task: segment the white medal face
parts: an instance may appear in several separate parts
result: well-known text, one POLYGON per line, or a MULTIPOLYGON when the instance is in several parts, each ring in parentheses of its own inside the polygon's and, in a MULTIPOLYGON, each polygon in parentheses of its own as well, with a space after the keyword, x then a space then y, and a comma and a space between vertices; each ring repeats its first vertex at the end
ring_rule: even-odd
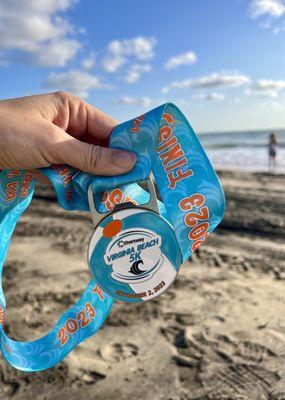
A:
POLYGON ((103 219, 95 229, 91 238, 88 252, 90 271, 103 290, 117 299, 130 302, 145 301, 156 297, 165 291, 171 284, 175 278, 181 263, 181 252, 174 231, 168 222, 158 214, 142 208, 136 207, 114 212, 103 219))
POLYGON ((161 250, 161 237, 154 232, 146 229, 127 229, 122 231, 109 243, 104 256, 105 263, 112 267, 111 277, 119 282, 128 283, 139 283, 148 280, 155 274, 162 264, 163 260, 163 256, 161 250))

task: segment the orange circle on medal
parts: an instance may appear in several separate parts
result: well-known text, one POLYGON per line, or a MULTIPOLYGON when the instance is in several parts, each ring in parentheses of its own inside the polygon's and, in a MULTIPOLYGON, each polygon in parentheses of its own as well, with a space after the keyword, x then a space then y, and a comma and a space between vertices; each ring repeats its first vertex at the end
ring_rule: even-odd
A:
POLYGON ((115 236, 117 233, 121 231, 122 227, 122 221, 117 219, 108 223, 103 229, 103 236, 107 238, 111 238, 115 236))

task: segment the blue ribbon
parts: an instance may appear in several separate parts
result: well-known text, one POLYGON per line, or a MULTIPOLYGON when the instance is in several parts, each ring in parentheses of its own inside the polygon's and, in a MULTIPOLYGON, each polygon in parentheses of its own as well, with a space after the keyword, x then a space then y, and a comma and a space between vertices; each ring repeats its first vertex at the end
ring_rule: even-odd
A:
MULTIPOLYGON (((133 170, 128 174, 110 177, 102 176, 94 176, 65 165, 41 169, 42 173, 51 180, 56 192, 59 204, 66 210, 78 210, 89 211, 87 196, 87 188, 92 182, 98 210, 102 212, 110 211, 118 204, 129 201, 141 204, 147 202, 148 194, 136 182, 148 179, 150 173, 153 173, 162 200, 159 204, 160 214, 171 223, 175 232, 184 261, 203 243, 220 222, 223 216, 225 208, 224 194, 215 172, 193 130, 184 116, 174 104, 165 104, 139 117, 117 126, 111 134, 110 147, 136 152, 138 160, 133 170)), ((95 280, 91 279, 78 302, 64 313, 57 322, 55 326, 46 336, 31 342, 19 342, 11 339, 4 333, 4 326, 6 310, 6 302, 2 287, 0 289, 0 344, 3 356, 13 367, 26 371, 38 371, 52 367, 60 361, 81 342, 95 333, 103 324, 111 309, 114 300, 100 288, 95 280)), ((36 181, 32 172, 25 170, 6 170, 0 172, 0 267, 2 271, 8 247, 15 225, 33 197, 36 181)))

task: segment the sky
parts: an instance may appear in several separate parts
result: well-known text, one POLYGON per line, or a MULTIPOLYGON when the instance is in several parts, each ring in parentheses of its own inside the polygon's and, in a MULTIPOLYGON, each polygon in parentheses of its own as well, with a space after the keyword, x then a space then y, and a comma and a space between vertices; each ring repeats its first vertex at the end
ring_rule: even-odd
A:
POLYGON ((185 114, 196 132, 210 132, 236 130, 285 128, 285 0, 175 0, 40 0, 0 0, 0 98, 9 98, 60 90, 72 92, 121 121, 127 120, 168 101, 174 102, 185 114))

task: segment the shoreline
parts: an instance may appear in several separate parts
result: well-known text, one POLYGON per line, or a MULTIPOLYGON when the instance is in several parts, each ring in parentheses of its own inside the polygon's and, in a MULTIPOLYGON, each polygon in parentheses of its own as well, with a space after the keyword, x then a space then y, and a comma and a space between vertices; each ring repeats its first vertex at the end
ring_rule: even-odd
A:
POLYGON ((253 175, 260 176, 258 175, 264 176, 264 175, 269 177, 272 176, 278 176, 282 177, 285 176, 285 171, 270 172, 266 170, 249 170, 241 168, 235 167, 231 168, 215 168, 215 170, 217 173, 217 175, 224 175, 228 173, 236 174, 243 173, 247 175, 253 175))

